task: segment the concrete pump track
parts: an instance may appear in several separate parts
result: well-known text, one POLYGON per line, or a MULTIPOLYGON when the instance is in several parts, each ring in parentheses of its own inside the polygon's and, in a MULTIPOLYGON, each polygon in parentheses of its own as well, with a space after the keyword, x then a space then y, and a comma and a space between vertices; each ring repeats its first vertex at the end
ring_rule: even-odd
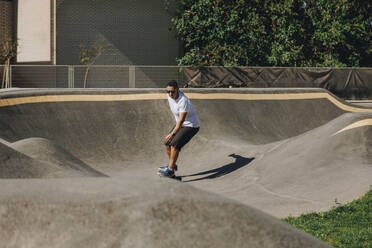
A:
POLYGON ((0 91, 0 243, 6 247, 328 247, 327 245, 279 220, 283 217, 316 211, 325 211, 335 206, 335 202, 346 203, 365 194, 372 183, 372 109, 347 103, 322 89, 182 89, 194 104, 201 122, 201 130, 182 151, 179 158, 177 175, 183 182, 156 176, 157 168, 168 161, 162 141, 174 123, 166 98, 165 91, 160 89, 12 89, 0 91))

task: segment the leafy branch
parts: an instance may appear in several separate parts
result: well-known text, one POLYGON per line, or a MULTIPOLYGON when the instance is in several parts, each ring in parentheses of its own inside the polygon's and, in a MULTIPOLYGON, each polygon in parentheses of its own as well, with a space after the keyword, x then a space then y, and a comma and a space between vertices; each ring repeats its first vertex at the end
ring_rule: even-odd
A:
POLYGON ((86 71, 84 79, 84 88, 88 87, 87 86, 87 81, 89 70, 91 65, 93 65, 101 53, 103 49, 103 46, 94 44, 89 44, 91 45, 80 45, 80 50, 79 59, 80 63, 87 65, 86 71))
POLYGON ((17 52, 18 42, 14 41, 10 38, 8 37, 1 41, 0 46, 0 62, 5 64, 3 71, 3 76, 2 81, 1 88, 9 88, 10 86, 10 65, 11 59, 17 56, 17 52))

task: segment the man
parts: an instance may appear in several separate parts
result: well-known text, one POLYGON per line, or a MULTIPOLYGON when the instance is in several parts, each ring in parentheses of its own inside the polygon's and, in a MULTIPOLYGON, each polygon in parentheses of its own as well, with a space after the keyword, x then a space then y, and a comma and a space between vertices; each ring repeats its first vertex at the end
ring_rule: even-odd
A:
POLYGON ((169 159, 169 165, 160 167, 158 173, 159 175, 169 177, 175 177, 175 171, 177 168, 176 162, 180 151, 184 145, 188 143, 191 139, 199 130, 200 124, 199 119, 193 106, 188 98, 179 90, 177 82, 173 80, 168 82, 166 87, 168 100, 171 111, 175 117, 176 123, 174 127, 171 131, 165 138, 166 151, 168 155, 169 159))

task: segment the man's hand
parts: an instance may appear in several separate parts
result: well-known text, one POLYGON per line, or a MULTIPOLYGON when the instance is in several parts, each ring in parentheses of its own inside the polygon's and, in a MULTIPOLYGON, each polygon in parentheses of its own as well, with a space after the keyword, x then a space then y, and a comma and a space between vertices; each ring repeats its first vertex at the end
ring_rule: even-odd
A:
POLYGON ((165 139, 165 143, 168 144, 172 141, 173 137, 172 133, 170 134, 168 134, 165 139))
POLYGON ((187 112, 181 112, 180 115, 180 117, 177 123, 176 124, 176 125, 172 132, 166 136, 165 140, 165 144, 169 144, 172 140, 174 136, 180 129, 182 125, 186 118, 187 112))

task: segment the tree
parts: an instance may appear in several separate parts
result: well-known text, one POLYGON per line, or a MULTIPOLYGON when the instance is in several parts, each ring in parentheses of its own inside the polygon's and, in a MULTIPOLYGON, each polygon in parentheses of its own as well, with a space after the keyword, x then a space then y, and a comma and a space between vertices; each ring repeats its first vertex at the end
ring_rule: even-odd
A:
POLYGON ((201 65, 246 66, 334 66, 338 67, 349 66, 371 66, 372 45, 372 2, 367 0, 356 1, 350 0, 244 0, 180 0, 175 16, 172 21, 179 38, 184 44, 184 56, 176 60, 179 65, 203 66, 201 65))
POLYGON ((172 19, 180 39, 184 42, 185 52, 184 56, 177 61, 181 65, 221 65, 230 66, 258 64, 267 65, 267 54, 270 47, 269 42, 266 38, 269 30, 267 28, 270 21, 267 17, 267 10, 260 7, 262 1, 249 1, 240 0, 236 1, 230 0, 200 0, 198 1, 185 1, 183 5, 183 11, 176 17, 172 19))
POLYGON ((372 2, 368 0, 361 0, 357 1, 349 0, 307 0, 306 14, 312 21, 311 25, 307 31, 313 38, 309 40, 309 44, 311 51, 310 64, 314 66, 334 66, 338 67, 351 66, 372 66, 372 2))
POLYGON ((18 45, 17 42, 12 40, 12 39, 8 37, 1 41, 0 46, 0 62, 6 64, 4 65, 3 74, 1 88, 6 88, 10 87, 10 82, 9 84, 10 76, 10 67, 11 59, 17 56, 17 49, 18 45))
POLYGON ((272 1, 269 5, 269 12, 271 23, 269 29, 271 47, 268 56, 268 64, 275 66, 303 66, 306 62, 306 58, 308 55, 308 48, 307 43, 311 36, 307 31, 310 21, 308 17, 306 16, 303 1, 293 0, 287 1, 272 1))

